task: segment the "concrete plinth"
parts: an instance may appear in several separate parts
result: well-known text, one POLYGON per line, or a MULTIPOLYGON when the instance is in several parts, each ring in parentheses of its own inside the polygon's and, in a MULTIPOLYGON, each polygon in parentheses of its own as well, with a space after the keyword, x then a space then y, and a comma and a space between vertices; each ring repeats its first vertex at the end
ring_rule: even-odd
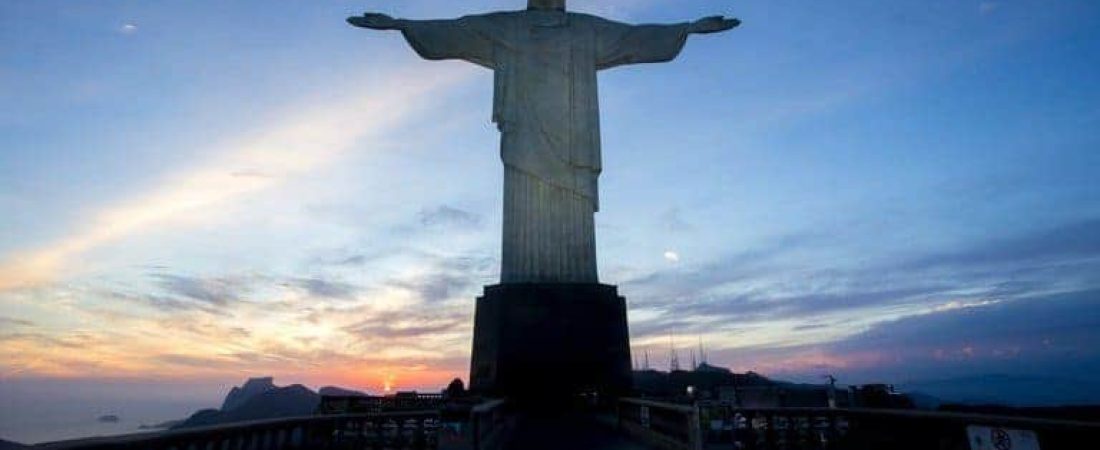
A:
POLYGON ((617 287, 601 284, 505 284, 486 287, 483 295, 477 299, 470 383, 471 389, 484 394, 514 398, 560 398, 567 401, 579 394, 596 392, 605 397, 627 393, 631 387, 631 363, 625 299, 617 294, 617 287))

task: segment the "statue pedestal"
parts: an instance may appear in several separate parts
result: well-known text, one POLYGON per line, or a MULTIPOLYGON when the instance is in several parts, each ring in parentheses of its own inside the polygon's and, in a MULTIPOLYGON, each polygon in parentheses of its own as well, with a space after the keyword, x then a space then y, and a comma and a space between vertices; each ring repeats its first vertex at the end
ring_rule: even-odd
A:
POLYGON ((531 284, 506 284, 486 286, 483 296, 477 298, 470 384, 471 389, 482 394, 515 398, 557 398, 567 401, 579 394, 596 392, 603 396, 616 396, 628 392, 633 384, 625 299, 617 294, 617 287, 600 284, 567 284, 535 283, 531 284))

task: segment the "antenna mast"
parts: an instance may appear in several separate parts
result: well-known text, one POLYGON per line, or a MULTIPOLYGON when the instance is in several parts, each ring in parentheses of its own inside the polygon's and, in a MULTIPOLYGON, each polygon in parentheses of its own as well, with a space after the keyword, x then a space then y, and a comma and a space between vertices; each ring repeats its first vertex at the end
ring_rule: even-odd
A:
POLYGON ((678 357, 678 353, 675 348, 673 335, 670 332, 670 349, 670 357, 669 368, 670 372, 679 371, 680 369, 678 357))

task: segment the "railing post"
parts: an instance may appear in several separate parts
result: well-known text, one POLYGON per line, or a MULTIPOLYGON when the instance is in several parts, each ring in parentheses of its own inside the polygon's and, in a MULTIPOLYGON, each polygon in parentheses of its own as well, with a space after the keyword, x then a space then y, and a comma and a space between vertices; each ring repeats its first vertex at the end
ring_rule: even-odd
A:
POLYGON ((749 450, 756 450, 759 446, 759 434, 755 425, 758 414, 753 412, 746 417, 747 421, 746 425, 749 439, 748 446, 749 450))
POLYGON ((623 429, 623 419, 622 415, 623 401, 620 399, 615 402, 616 427, 616 429, 620 434, 623 429))
POLYGON ((472 411, 470 417, 470 421, 471 441, 473 450, 480 450, 480 422, 479 418, 480 414, 476 411, 472 411))
POLYGON ((411 447, 413 440, 413 430, 407 420, 399 420, 399 432, 401 447, 407 448, 411 447))
POLYGON ((242 430, 241 435, 241 445, 240 450, 252 450, 252 434, 247 430, 242 430))
POLYGON ((788 414, 784 416, 785 425, 784 442, 786 448, 797 448, 798 444, 798 432, 797 430, 794 416, 788 414))
POLYGON ((692 405, 692 409, 688 416, 688 445, 691 450, 702 450, 703 446, 701 416, 698 403, 697 402, 692 405))
POLYGON ((812 437, 813 433, 812 426, 812 415, 808 414, 804 415, 800 415, 797 419, 797 435, 799 447, 805 449, 815 449, 817 448, 812 446, 812 437))
POLYGON ((768 450, 775 450, 777 447, 778 432, 775 426, 775 415, 772 413, 764 413, 765 417, 766 429, 765 442, 768 450))
POLYGON ((839 430, 839 426, 837 418, 837 414, 834 410, 830 411, 828 417, 828 428, 826 433, 827 441, 823 447, 826 449, 835 448, 836 442, 839 438, 840 434, 839 430))
POLYGON ((424 447, 425 436, 424 435, 424 422, 421 420, 417 420, 412 423, 411 434, 411 448, 419 449, 424 447))
POLYGON ((735 449, 743 449, 744 445, 739 444, 742 434, 739 427, 738 413, 732 405, 727 407, 728 414, 730 422, 730 439, 731 447, 735 449))

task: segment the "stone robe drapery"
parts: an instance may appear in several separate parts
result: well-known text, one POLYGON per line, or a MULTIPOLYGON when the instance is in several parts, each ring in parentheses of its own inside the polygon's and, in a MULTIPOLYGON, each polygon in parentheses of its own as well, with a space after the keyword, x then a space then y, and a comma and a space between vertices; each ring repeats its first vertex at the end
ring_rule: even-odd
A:
POLYGON ((469 16, 451 20, 405 21, 403 35, 420 56, 429 60, 462 59, 495 71, 493 120, 502 133, 501 156, 505 166, 504 221, 501 276, 504 283, 548 282, 597 283, 593 214, 599 209, 598 178, 602 169, 596 71, 627 64, 670 61, 678 55, 688 37, 688 25, 628 25, 589 15, 557 11, 531 10, 469 16))

